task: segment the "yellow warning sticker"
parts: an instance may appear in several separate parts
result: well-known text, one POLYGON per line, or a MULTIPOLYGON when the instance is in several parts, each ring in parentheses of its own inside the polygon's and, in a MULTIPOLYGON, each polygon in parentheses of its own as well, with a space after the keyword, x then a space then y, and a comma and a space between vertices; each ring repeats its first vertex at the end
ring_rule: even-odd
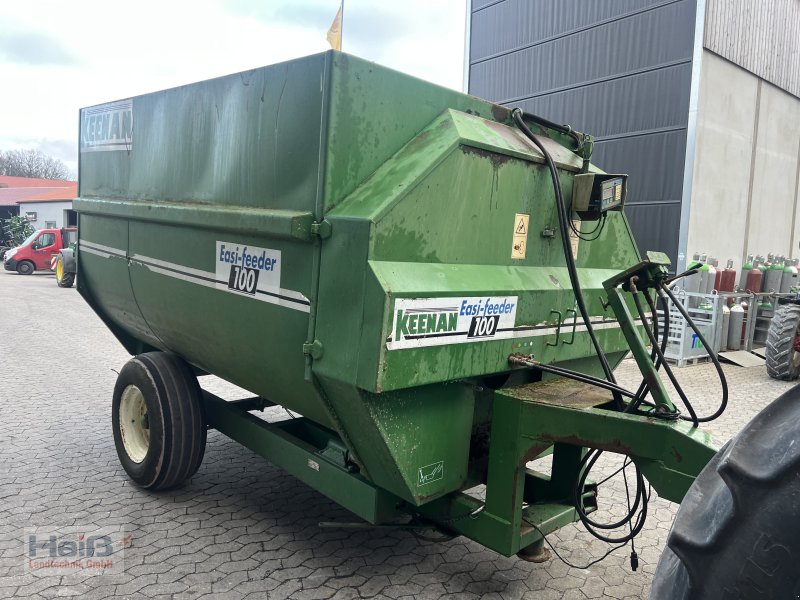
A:
POLYGON ((527 236, 528 232, 530 215, 516 213, 514 221, 514 227, 512 237, 512 246, 511 259, 524 259, 526 255, 527 236))

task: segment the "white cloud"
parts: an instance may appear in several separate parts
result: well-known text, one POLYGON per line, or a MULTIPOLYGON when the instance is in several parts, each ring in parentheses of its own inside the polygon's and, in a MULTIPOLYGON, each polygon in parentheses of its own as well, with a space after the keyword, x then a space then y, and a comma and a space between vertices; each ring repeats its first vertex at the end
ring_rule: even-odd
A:
MULTIPOLYGON (((69 154, 70 141, 74 141, 72 156, 58 156, 76 167, 78 108, 261 66, 326 50, 325 33, 338 7, 338 0, 218 0, 121 2, 105 0, 66 2, 58 0, 29 0, 24 3, 6 3, 0 29, 0 116, 0 148, 25 147, 59 148, 61 154, 69 154), (13 51, 2 51, 10 43, 13 51)), ((374 0, 345 0, 343 50, 451 88, 462 89, 465 0, 406 0, 402 3, 385 3, 374 0)))

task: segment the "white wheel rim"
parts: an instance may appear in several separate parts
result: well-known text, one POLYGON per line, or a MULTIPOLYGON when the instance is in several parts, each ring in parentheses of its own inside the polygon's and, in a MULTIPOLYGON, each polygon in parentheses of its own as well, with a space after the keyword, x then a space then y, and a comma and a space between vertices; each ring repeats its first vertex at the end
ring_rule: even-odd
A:
POLYGON ((144 460, 149 447, 150 433, 147 409, 144 397, 140 389, 134 385, 128 385, 122 394, 119 411, 119 420, 120 432, 125 452, 134 463, 140 463, 144 460))

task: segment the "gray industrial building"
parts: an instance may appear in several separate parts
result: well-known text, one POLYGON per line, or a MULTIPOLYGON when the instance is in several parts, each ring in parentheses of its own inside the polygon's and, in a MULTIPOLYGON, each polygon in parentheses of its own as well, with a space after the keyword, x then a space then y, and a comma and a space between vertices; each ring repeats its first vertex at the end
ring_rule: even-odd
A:
POLYGON ((656 249, 667 251, 679 269, 685 264, 687 253, 706 252, 739 268, 748 253, 800 256, 800 183, 800 0, 470 0, 467 36, 466 85, 469 93, 531 112, 597 136, 594 162, 607 171, 630 174, 627 213, 641 250, 656 249))

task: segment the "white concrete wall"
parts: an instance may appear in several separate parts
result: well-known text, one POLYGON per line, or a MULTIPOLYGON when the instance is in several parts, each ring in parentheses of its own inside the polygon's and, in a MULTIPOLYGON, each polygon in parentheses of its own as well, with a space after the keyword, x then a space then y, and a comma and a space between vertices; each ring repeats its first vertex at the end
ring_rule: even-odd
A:
POLYGON ((800 143, 800 100, 768 83, 762 82, 758 132, 753 178, 751 208, 747 245, 748 253, 756 253, 765 255, 769 252, 793 257, 800 256, 796 234, 797 178, 800 143))
POLYGON ((738 270, 747 254, 766 254, 770 252, 792 256, 800 256, 797 245, 800 240, 800 212, 796 208, 799 199, 797 179, 800 162, 800 99, 777 88, 738 66, 708 51, 703 51, 695 160, 686 253, 689 257, 696 252, 704 252, 719 259, 723 267, 727 259, 733 259, 738 270))
POLYGON ((24 216, 26 212, 37 212, 37 220, 31 224, 37 229, 44 229, 47 221, 55 221, 57 229, 65 226, 64 217, 64 211, 72 208, 72 201, 53 201, 51 202, 23 202, 19 204, 20 210, 19 214, 24 216))

